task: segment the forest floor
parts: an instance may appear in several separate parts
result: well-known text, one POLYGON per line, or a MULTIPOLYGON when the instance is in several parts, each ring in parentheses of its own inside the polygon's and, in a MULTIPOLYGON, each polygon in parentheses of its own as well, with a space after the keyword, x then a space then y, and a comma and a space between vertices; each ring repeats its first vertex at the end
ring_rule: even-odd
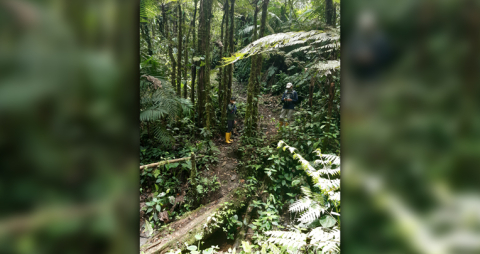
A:
MULTIPOLYGON (((225 198, 236 188, 242 185, 246 181, 239 176, 238 155, 237 151, 240 145, 240 136, 243 132, 244 125, 243 118, 238 117, 233 136, 234 142, 230 144, 225 143, 225 134, 216 136, 213 141, 220 151, 218 155, 218 162, 213 165, 209 165, 209 170, 204 170, 199 173, 203 177, 211 177, 216 176, 220 184, 220 189, 216 192, 208 196, 202 203, 206 204, 198 209, 181 217, 180 219, 169 224, 167 229, 160 231, 155 231, 150 238, 140 237, 140 246, 145 245, 143 250, 147 250, 156 245, 167 242, 174 238, 188 233, 195 225, 199 223, 215 211, 225 198)), ((276 126, 281 107, 278 103, 280 100, 280 96, 273 96, 269 94, 265 94, 260 97, 259 104, 259 111, 260 119, 259 121, 260 131, 266 135, 268 144, 275 138, 278 131, 276 126)), ((226 251, 233 245, 233 240, 227 240, 226 235, 221 231, 205 241, 207 243, 220 246, 219 251, 226 251)), ((234 82, 232 88, 232 96, 237 97, 237 106, 241 101, 246 107, 247 95, 246 91, 247 89, 246 83, 234 82)), ((149 253, 149 250, 144 253, 149 253)))

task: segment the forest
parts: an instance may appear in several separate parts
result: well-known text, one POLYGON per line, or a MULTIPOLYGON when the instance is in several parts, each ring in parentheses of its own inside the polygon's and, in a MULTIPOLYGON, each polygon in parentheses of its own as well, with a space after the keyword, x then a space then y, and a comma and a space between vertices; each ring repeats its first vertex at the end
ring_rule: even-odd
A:
POLYGON ((189 253, 193 254, 234 253, 340 253, 340 193, 340 0, 140 0, 140 169, 140 253, 189 253))

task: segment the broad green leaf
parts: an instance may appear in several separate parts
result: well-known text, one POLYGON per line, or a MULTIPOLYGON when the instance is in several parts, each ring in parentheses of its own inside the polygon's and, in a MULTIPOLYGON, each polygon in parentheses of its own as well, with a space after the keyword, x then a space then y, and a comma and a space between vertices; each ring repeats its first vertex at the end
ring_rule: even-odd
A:
POLYGON ((191 245, 186 248, 191 251, 196 251, 197 250, 197 246, 193 245, 191 245))
POLYGON ((328 215, 325 215, 320 218, 320 222, 323 227, 329 228, 334 226, 336 222, 336 221, 332 216, 328 215))

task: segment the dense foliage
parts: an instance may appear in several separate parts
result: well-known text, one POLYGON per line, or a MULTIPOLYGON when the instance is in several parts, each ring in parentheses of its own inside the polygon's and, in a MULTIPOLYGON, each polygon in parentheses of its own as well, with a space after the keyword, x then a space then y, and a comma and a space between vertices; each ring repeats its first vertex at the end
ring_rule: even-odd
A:
MULTIPOLYGON (((246 92, 246 101, 237 100, 238 117, 245 125, 245 130, 236 142, 242 143, 234 153, 238 161, 236 169, 243 179, 241 188, 236 190, 246 199, 239 210, 234 210, 227 201, 223 208, 210 216, 205 228, 205 234, 221 227, 229 241, 235 241, 238 248, 231 248, 230 252, 293 253, 299 251, 309 253, 320 250, 324 253, 339 253, 340 199, 339 193, 340 119, 340 82, 339 1, 299 1, 257 0, 252 2, 244 0, 157 1, 141 0, 141 36, 140 127, 141 165, 189 157, 193 152, 198 158, 195 165, 188 159, 142 170, 140 188, 146 204, 141 208, 146 231, 167 230, 170 222, 208 202, 220 188, 219 176, 208 177, 202 176, 221 159, 218 139, 226 133, 226 106, 231 96, 238 96, 231 87, 239 87, 246 92), (271 129, 266 132, 259 127, 263 119, 276 123, 279 119, 262 114, 259 110, 262 94, 270 94, 278 98, 277 114, 281 107, 279 98, 290 81, 299 96, 293 121, 287 126, 280 127, 274 136, 271 129), (244 230, 254 230, 247 241, 244 230)), ((194 254, 214 253, 219 249, 215 246, 201 246, 205 240, 202 234, 195 234, 196 243, 185 247, 194 254)))

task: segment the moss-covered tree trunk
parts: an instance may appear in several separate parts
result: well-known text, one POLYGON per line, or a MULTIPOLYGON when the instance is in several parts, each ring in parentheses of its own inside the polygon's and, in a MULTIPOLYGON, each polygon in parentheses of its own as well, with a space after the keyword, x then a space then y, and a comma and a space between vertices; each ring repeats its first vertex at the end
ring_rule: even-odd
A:
MULTIPOLYGON (((184 74, 183 73, 184 78, 184 85, 183 96, 186 100, 188 97, 188 91, 187 80, 188 80, 187 76, 188 56, 188 49, 189 39, 192 28, 191 25, 190 27, 187 34, 184 49, 184 66, 183 68, 184 74)), ((184 11, 182 23, 183 27, 186 21, 186 11, 184 11)))
MULTIPOLYGON (((204 97, 205 63, 203 59, 203 67, 201 63, 198 73, 197 97, 198 126, 203 126, 204 122, 204 110, 205 102, 204 97)), ((206 52, 205 45, 205 14, 204 16, 205 8, 205 1, 209 0, 200 0, 199 20, 198 33, 198 56, 201 57, 205 56, 205 50, 206 52)))
POLYGON ((332 25, 335 26, 336 26, 337 14, 337 3, 333 3, 333 9, 332 14, 333 12, 332 17, 333 15, 332 20, 332 25))
POLYGON ((180 98, 181 96, 181 92, 182 72, 182 43, 183 39, 182 28, 182 13, 181 4, 179 0, 178 3, 178 8, 177 6, 178 12, 178 35, 177 39, 178 43, 177 50, 178 51, 177 56, 177 61, 178 65, 177 70, 178 70, 177 77, 177 94, 180 98))
MULTIPOLYGON (((253 135, 253 112, 255 92, 256 68, 257 60, 256 62, 257 55, 253 55, 250 60, 251 60, 251 66, 249 79, 247 89, 247 105, 245 117, 245 134, 248 138, 253 135)), ((258 9, 257 5, 259 0, 255 0, 254 3, 254 8, 253 29, 252 41, 257 40, 257 23, 258 9)))
MULTIPOLYGON (((230 9, 230 13, 229 22, 230 20, 228 47, 229 45, 228 55, 230 56, 233 54, 234 50, 234 42, 233 38, 234 32, 234 16, 235 4, 235 0, 231 0, 231 4, 229 5, 230 9)), ((233 74, 233 64, 231 64, 227 66, 227 79, 226 94, 226 98, 225 107, 229 100, 232 96, 232 92, 233 74)))
MULTIPOLYGON (((258 125, 258 99, 260 92, 260 81, 263 58, 261 54, 252 56, 251 63, 251 69, 248 86, 247 108, 246 115, 246 136, 253 136, 258 125)), ((258 38, 262 38, 264 35, 266 24, 268 4, 269 4, 269 0, 264 0, 262 4, 262 12, 260 29, 258 38)), ((253 40, 257 40, 256 31, 257 18, 258 8, 256 8, 254 16, 254 33, 253 40)), ((256 7, 258 0, 255 4, 256 7)))
MULTIPOLYGON (((260 53, 256 58, 257 63, 255 65, 256 70, 255 77, 255 84, 254 88, 255 88, 254 94, 252 124, 254 130, 258 127, 257 119, 258 121, 258 99, 260 95, 260 91, 261 83, 260 84, 262 66, 263 64, 263 57, 260 53)), ((264 37, 265 30, 267 17, 268 8, 269 0, 263 0, 262 11, 261 22, 259 34, 259 39, 263 37, 264 37)))
POLYGON ((211 60, 211 52, 210 54, 211 49, 210 44, 211 36, 210 32, 212 19, 213 18, 212 11, 213 0, 204 0, 205 4, 204 14, 205 26, 205 38, 204 42, 205 52, 205 69, 204 67, 205 75, 204 80, 205 86, 204 84, 205 90, 205 103, 206 121, 206 125, 205 127, 209 130, 211 130, 213 123, 213 110, 211 96, 211 84, 210 80, 211 60))
MULTIPOLYGON (((225 91, 223 84, 223 69, 225 69, 221 67, 220 66, 218 74, 219 72, 218 92, 217 97, 218 95, 218 104, 221 109, 223 104, 224 89, 225 91)), ((221 27, 220 40, 222 43, 222 47, 220 47, 220 58, 224 57, 223 56, 223 52, 224 44, 223 46, 224 38, 224 26, 226 13, 225 11, 226 3, 228 3, 228 0, 225 0, 224 6, 223 4, 224 13, 222 17, 221 27)), ((222 118, 220 115, 220 124, 219 128, 223 133, 223 125, 222 118)))
POLYGON ((176 81, 176 63, 175 58, 173 54, 173 50, 172 41, 170 37, 170 34, 168 25, 168 21, 165 9, 165 5, 162 5, 162 15, 164 23, 164 27, 165 35, 167 39, 168 49, 167 49, 170 60, 172 64, 171 79, 171 83, 173 87, 175 87, 176 81))
MULTIPOLYGON (((226 112, 228 101, 229 101, 227 87, 228 87, 227 82, 228 84, 228 66, 223 68, 222 69, 221 76, 222 74, 221 86, 223 87, 222 104, 219 104, 221 108, 221 112, 220 129, 223 133, 225 130, 226 116, 226 112)), ((228 52, 229 50, 229 1, 225 0, 225 8, 224 12, 225 18, 225 34, 224 38, 222 42, 224 42, 224 51, 222 55, 222 56, 227 55, 229 56, 228 52)))
POLYGON ((192 105, 195 105, 195 85, 197 69, 196 68, 195 62, 193 59, 196 55, 196 44, 195 46, 196 40, 196 33, 195 28, 196 20, 197 6, 198 0, 195 0, 194 5, 195 5, 194 14, 192 21, 192 28, 193 32, 192 39, 192 48, 194 49, 194 53, 192 54, 192 58, 191 63, 192 61, 191 74, 191 99, 192 105))
POLYGON ((333 21, 334 13, 333 0, 325 0, 325 14, 326 24, 330 26, 333 26, 334 24, 334 19, 333 21))
POLYGON ((147 51, 149 56, 152 56, 153 54, 151 39, 150 32, 149 33, 148 23, 144 22, 146 23, 140 23, 142 34, 147 43, 147 51))

